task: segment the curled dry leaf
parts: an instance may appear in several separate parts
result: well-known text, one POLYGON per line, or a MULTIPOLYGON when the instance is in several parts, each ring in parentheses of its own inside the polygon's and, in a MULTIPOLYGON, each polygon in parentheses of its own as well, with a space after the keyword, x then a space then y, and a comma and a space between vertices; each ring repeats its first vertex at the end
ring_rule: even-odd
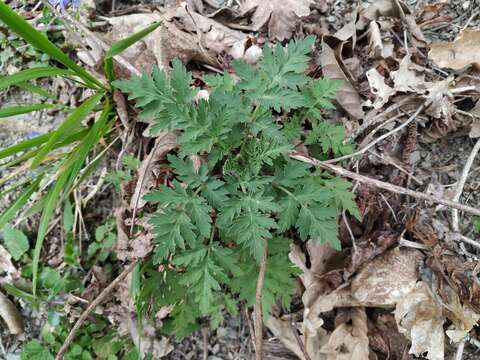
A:
POLYGON ((247 0, 242 4, 241 11, 243 15, 254 11, 251 19, 253 31, 259 31, 268 21, 268 33, 271 40, 276 39, 282 41, 292 37, 293 31, 299 22, 300 18, 310 15, 310 7, 314 2, 314 0, 271 0, 267 1, 261 0, 247 0))
POLYGON ((326 355, 325 360, 369 360, 369 345, 367 320, 367 316, 364 308, 359 307, 341 311, 337 316, 335 320, 335 329, 328 339, 328 343, 321 348, 321 353, 326 355))
POLYGON ((232 48, 234 44, 244 42, 248 37, 241 32, 231 29, 186 7, 180 6, 168 11, 163 15, 158 13, 144 14, 132 14, 108 19, 113 27, 110 36, 111 41, 122 39, 144 28, 155 21, 162 21, 162 26, 126 50, 122 55, 138 68, 148 72, 155 63, 161 68, 168 69, 170 63, 173 59, 178 57, 185 63, 193 61, 218 67, 223 67, 221 58, 228 54, 232 56, 232 48))
POLYGON ((465 30, 459 38, 452 42, 435 43, 431 45, 430 51, 428 55, 431 60, 439 67, 444 68, 449 68, 455 70, 461 70, 471 65, 480 70, 480 30, 465 30))
POLYGON ((409 293, 415 288, 418 264, 422 261, 423 256, 420 251, 413 249, 404 249, 396 248, 385 253, 379 256, 374 259, 360 271, 358 275, 353 278, 351 285, 351 291, 354 298, 362 304, 374 304, 382 307, 395 305, 398 301, 409 293))
POLYGON ((341 85, 337 91, 336 99, 340 106, 355 119, 359 119, 363 117, 364 113, 362 109, 361 100, 357 91, 349 81, 339 64, 335 56, 335 52, 329 45, 322 41, 322 52, 320 55, 320 61, 322 68, 323 75, 331 79, 341 81, 341 85))
POLYGON ((160 169, 158 162, 164 159, 168 152, 176 147, 176 135, 172 133, 166 133, 166 132, 159 135, 156 140, 152 151, 143 161, 137 172, 137 182, 130 204, 131 209, 137 209, 142 208, 147 203, 143 198, 145 194, 149 192, 156 184, 155 178, 156 172, 160 169))
POLYGON ((395 89, 389 86, 385 83, 385 79, 374 67, 366 72, 367 79, 369 83, 371 91, 376 97, 372 105, 376 109, 380 109, 389 101, 390 97, 396 93, 395 89))
POLYGON ((406 92, 423 93, 425 92, 425 82, 424 75, 417 75, 414 69, 412 69, 411 55, 406 55, 400 63, 398 70, 391 73, 391 77, 394 83, 394 87, 396 91, 406 92))
MULTIPOLYGON (((274 336, 281 340, 284 345, 290 350, 301 360, 306 360, 302 350, 299 345, 294 335, 293 331, 296 331, 291 325, 288 320, 284 320, 277 318, 271 315, 266 322, 266 325, 271 332, 272 332, 274 336)), ((312 357, 311 357, 311 360, 323 360, 312 357)))
POLYGON ((427 353, 426 358, 430 360, 444 360, 444 333, 443 326, 445 319, 442 314, 443 310, 440 302, 425 282, 418 282, 413 291, 399 300, 396 307, 395 316, 398 325, 399 331, 407 336, 412 342, 410 353, 420 357, 423 353, 427 353))
POLYGON ((24 332, 23 324, 23 320, 20 314, 13 303, 0 291, 0 318, 4 321, 12 335, 18 335, 24 332))
POLYGON ((14 279, 17 279, 20 275, 18 271, 15 267, 12 262, 12 258, 9 252, 0 244, 0 284, 7 282, 9 282, 14 279))
POLYGON ((378 25, 377 21, 372 21, 369 25, 369 31, 368 35, 369 41, 369 56, 376 58, 381 58, 385 59, 393 55, 393 51, 394 49, 393 44, 390 43, 384 44, 382 38, 379 25, 378 25))

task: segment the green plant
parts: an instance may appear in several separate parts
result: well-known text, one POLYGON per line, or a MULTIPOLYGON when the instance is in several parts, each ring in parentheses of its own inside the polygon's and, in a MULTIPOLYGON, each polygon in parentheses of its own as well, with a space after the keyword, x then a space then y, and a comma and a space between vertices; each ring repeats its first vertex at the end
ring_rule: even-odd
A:
POLYGON ((473 219, 473 223, 475 232, 480 233, 480 217, 476 217, 473 219))
MULTIPOLYGON (((100 316, 96 316, 85 323, 77 337, 64 357, 65 360, 85 360, 102 359, 108 360, 127 359, 138 360, 138 354, 132 343, 128 339, 119 337, 113 329, 109 328, 108 321, 100 316)), ((41 342, 36 340, 32 341, 24 345, 21 355, 21 360, 54 360, 53 354, 55 354, 65 340, 69 332, 70 325, 66 319, 59 317, 57 313, 49 313, 49 320, 43 327, 41 333, 41 342)))
MULTIPOLYGON (((140 32, 114 44, 105 57, 105 72, 109 83, 103 83, 94 75, 79 65, 44 35, 35 29, 7 5, 0 0, 0 20, 14 33, 41 54, 48 55, 52 63, 57 63, 58 67, 50 66, 24 70, 8 76, 0 77, 0 90, 12 86, 17 86, 44 96, 48 96, 44 89, 28 82, 34 79, 57 76, 65 76, 92 90, 93 94, 75 109, 67 109, 50 97, 50 102, 7 107, 0 110, 0 117, 10 116, 55 107, 63 108, 67 115, 62 124, 50 132, 22 142, 0 151, 0 160, 5 160, 0 166, 0 170, 18 168, 24 171, 25 179, 20 183, 14 183, 0 194, 2 196, 10 192, 20 192, 18 196, 0 216, 0 230, 4 227, 14 216, 29 203, 30 209, 22 214, 21 218, 40 212, 41 216, 32 260, 33 292, 35 296, 38 276, 40 254, 43 242, 53 215, 60 202, 68 199, 71 193, 93 170, 106 150, 101 151, 97 157, 92 156, 101 139, 108 136, 117 118, 111 101, 112 89, 109 82, 113 79, 113 57, 158 27, 159 23, 153 24, 140 32), (81 124, 90 114, 100 113, 87 127, 81 124), (21 187, 26 190, 18 191, 21 187)), ((7 184, 11 177, 0 179, 0 186, 7 184)), ((18 175, 19 171, 12 172, 18 175)))
POLYGON ((88 260, 92 260, 96 263, 102 263, 106 261, 108 257, 112 254, 112 250, 116 242, 117 237, 116 230, 116 222, 112 219, 107 221, 103 224, 97 227, 95 233, 95 239, 89 244, 87 252, 87 256, 88 260))
POLYGON ((294 279, 298 271, 287 259, 291 242, 313 239, 340 249, 336 220, 342 208, 359 218, 349 182, 290 159, 287 153, 301 143, 311 151, 319 152, 324 157, 348 153, 354 148, 343 144, 343 128, 321 120, 322 109, 333 107, 330 101, 335 94, 337 83, 328 79, 311 79, 304 75, 315 38, 308 37, 301 41, 291 41, 285 49, 279 45, 273 48, 266 47, 259 67, 255 68, 240 62, 234 64, 237 77, 227 74, 204 77, 210 91, 208 99, 195 99, 198 90, 191 87, 192 78, 180 61, 174 61, 170 77, 156 67, 152 74, 113 83, 130 96, 141 110, 141 116, 153 117, 152 132, 175 131, 179 132, 177 154, 167 155, 174 177, 171 186, 162 185, 144 198, 151 204, 158 204, 158 209, 151 219, 156 246, 152 260, 137 273, 133 292, 140 312, 155 311, 166 305, 176 305, 164 327, 180 337, 195 329, 197 317, 209 316, 214 327, 221 322, 223 309, 235 313, 239 299, 253 304, 259 264, 266 250, 268 254, 262 307, 267 315, 275 299, 280 299, 285 306, 289 304, 295 286, 294 279), (201 165, 196 169, 191 156, 201 158, 201 165), (161 263, 162 273, 156 270, 161 263))

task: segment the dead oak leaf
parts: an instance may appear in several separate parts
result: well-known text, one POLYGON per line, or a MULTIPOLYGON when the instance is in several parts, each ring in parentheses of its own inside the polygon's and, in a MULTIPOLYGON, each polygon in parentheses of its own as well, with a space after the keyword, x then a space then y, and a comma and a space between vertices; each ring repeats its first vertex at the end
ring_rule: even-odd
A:
POLYGON ((329 339, 327 344, 322 347, 321 353, 326 354, 326 360, 369 360, 369 345, 367 321, 367 316, 364 308, 359 307, 346 310, 342 310, 335 319, 336 327, 329 339))
POLYGON ((268 33, 270 39, 277 39, 282 41, 291 37, 294 29, 298 23, 300 17, 308 16, 310 13, 310 6, 315 2, 312 0, 271 0, 267 1, 261 0, 248 0, 242 4, 241 13, 244 15, 254 10, 251 20, 253 30, 258 32, 268 21, 268 33))
POLYGON ((435 64, 441 68, 449 68, 455 70, 461 70, 471 65, 480 68, 480 30, 467 30, 458 38, 452 42, 445 42, 432 44, 428 56, 435 64))

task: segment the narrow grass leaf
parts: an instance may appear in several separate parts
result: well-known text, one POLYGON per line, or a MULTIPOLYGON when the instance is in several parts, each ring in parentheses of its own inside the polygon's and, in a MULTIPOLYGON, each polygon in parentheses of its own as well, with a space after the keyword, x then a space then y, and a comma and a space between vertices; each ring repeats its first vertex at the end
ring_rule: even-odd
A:
MULTIPOLYGON (((26 81, 38 78, 69 75, 75 75, 72 71, 66 69, 62 69, 54 67, 39 67, 20 71, 11 75, 0 77, 0 89, 6 88, 6 87, 14 85, 18 85, 22 86, 26 81)), ((1 0, 0 1, 0 10, 1 8, 1 0)), ((0 11, 0 19, 1 17, 1 9, 0 11)))
POLYGON ((6 209, 4 211, 0 216, 0 228, 4 227, 8 221, 10 221, 21 208, 25 205, 28 200, 37 189, 41 179, 43 178, 40 176, 33 181, 31 185, 27 187, 24 192, 22 192, 18 198, 6 209))
POLYGON ((92 75, 80 66, 78 65, 67 55, 40 32, 33 27, 13 10, 1 0, 0 1, 0 20, 4 22, 9 28, 15 32, 31 45, 41 50, 73 71, 89 85, 93 87, 104 87, 103 84, 92 75))
POLYGON ((105 74, 110 81, 114 81, 113 64, 113 57, 121 53, 128 48, 158 28, 161 24, 161 22, 156 22, 142 30, 126 38, 113 43, 111 47, 107 52, 104 59, 104 70, 105 74))
POLYGON ((69 168, 65 168, 60 174, 53 186, 50 190, 47 195, 44 209, 42 213, 37 234, 37 235, 32 262, 32 287, 33 295, 36 296, 36 290, 38 278, 38 272, 40 255, 44 240, 47 233, 49 224, 65 184, 70 174, 69 168))
POLYGON ((34 85, 27 82, 22 82, 15 85, 20 88, 50 99, 56 101, 57 99, 52 95, 48 92, 39 86, 34 85))
POLYGON ((46 156, 52 149, 57 141, 62 140, 67 137, 82 120, 92 111, 102 98, 105 95, 101 92, 98 92, 87 100, 70 114, 65 120, 54 132, 51 136, 46 144, 40 149, 38 153, 35 157, 32 162, 32 167, 36 167, 43 161, 46 156))
POLYGON ((60 107, 59 105, 51 104, 31 104, 33 105, 21 106, 13 106, 0 109, 0 118, 3 118, 18 115, 32 112, 47 109, 56 108, 60 107))

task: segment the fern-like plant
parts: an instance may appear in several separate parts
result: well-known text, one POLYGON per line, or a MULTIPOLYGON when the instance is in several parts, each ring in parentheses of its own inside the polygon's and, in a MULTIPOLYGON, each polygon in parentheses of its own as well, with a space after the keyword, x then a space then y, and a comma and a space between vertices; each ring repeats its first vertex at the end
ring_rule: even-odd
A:
POLYGON ((113 83, 137 102, 142 116, 153 117, 152 132, 178 131, 178 152, 168 155, 168 162, 175 175, 171 186, 163 186, 146 196, 148 203, 158 204, 158 209, 151 219, 156 243, 152 265, 164 264, 162 272, 155 271, 153 266, 144 266, 143 279, 137 298, 140 309, 156 310, 165 305, 176 305, 166 326, 179 337, 194 329, 198 317, 209 316, 214 325, 221 322, 224 308, 234 312, 239 299, 253 304, 259 263, 266 250, 268 254, 263 299, 264 312, 268 314, 276 298, 288 305, 295 287, 295 275, 299 272, 288 260, 289 245, 294 241, 314 240, 328 243, 336 249, 340 249, 336 219, 343 207, 355 216, 359 216, 348 182, 289 158, 287 153, 301 143, 312 153, 323 158, 352 152, 352 146, 343 144, 343 128, 321 120, 322 109, 332 107, 331 99, 335 96, 337 83, 328 79, 312 79, 304 75, 315 38, 308 37, 301 41, 291 41, 286 48, 279 45, 265 48, 260 64, 256 68, 240 62, 234 64, 236 75, 225 74, 205 77, 209 92, 209 99, 194 100, 199 90, 191 86, 192 77, 179 60, 174 61, 170 77, 156 67, 151 75, 113 83), (193 155, 202 158, 201 167, 196 169, 191 159, 193 155))

